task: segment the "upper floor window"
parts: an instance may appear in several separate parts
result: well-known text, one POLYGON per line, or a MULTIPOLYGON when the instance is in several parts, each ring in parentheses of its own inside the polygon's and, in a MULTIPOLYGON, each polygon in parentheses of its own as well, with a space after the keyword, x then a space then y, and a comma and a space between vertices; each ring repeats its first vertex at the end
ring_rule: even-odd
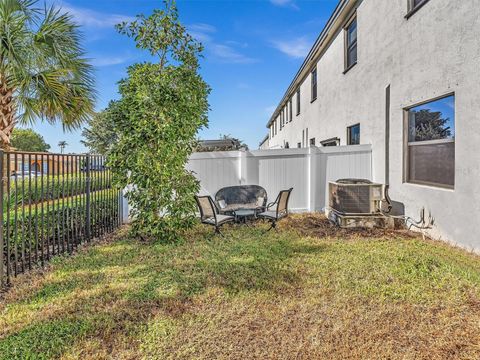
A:
POLYGON ((453 94, 449 96, 409 108, 405 110, 406 143, 404 152, 405 162, 405 177, 407 182, 425 184, 453 188, 455 179, 455 98, 453 94))
POLYGON ((357 20, 355 16, 347 25, 345 29, 345 71, 347 71, 357 63, 357 20))
POLYGON ((289 115, 290 123, 293 119, 293 113, 292 104, 292 100, 290 97, 289 104, 289 115))
POLYGON ((300 89, 298 89, 296 93, 296 115, 298 116, 300 113, 300 89))
POLYGON ((316 144, 315 138, 311 138, 309 142, 310 142, 310 146, 315 146, 316 144))
POLYGON ((407 19, 420 9, 422 6, 426 4, 429 0, 408 0, 408 12, 406 16, 405 16, 407 19))
POLYGON ((360 124, 356 124, 347 128, 347 145, 356 145, 360 144, 360 124))
POLYGON ((282 130, 284 123, 284 115, 283 108, 280 112, 280 130, 282 130))
POLYGON ((313 102, 317 97, 317 69, 315 68, 311 73, 311 101, 313 102))

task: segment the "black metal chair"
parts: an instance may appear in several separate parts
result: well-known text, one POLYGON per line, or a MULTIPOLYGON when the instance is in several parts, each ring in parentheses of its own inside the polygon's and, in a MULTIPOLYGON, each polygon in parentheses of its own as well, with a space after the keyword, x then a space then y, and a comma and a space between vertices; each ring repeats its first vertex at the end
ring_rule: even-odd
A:
POLYGON ((272 228, 276 228, 276 222, 288 215, 288 204, 291 192, 292 192, 293 188, 286 190, 281 190, 278 195, 275 201, 267 205, 266 211, 261 213, 257 215, 258 218, 262 218, 271 222, 271 226, 267 231, 271 230, 272 228), (275 210, 268 210, 275 205, 276 205, 275 210))
POLYGON ((218 210, 213 200, 210 196, 194 196, 200 211, 200 219, 203 224, 211 225, 215 227, 215 233, 224 236, 220 231, 220 226, 224 225, 224 224, 235 220, 235 217, 233 216, 218 214, 218 210))

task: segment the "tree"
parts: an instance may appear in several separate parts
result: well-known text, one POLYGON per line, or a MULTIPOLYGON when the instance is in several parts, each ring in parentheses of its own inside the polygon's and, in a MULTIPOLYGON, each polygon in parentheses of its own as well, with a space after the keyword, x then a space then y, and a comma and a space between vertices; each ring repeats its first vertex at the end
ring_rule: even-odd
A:
POLYGON ((197 140, 197 144, 195 148, 195 152, 203 152, 224 151, 241 150, 239 149, 248 150, 248 145, 241 140, 237 138, 235 138, 230 135, 220 135, 219 140, 197 140))
POLYGON ((60 141, 58 144, 59 147, 61 151, 61 154, 65 153, 64 152, 65 147, 69 145, 68 144, 66 141, 60 141))
POLYGON ((195 222, 196 206, 194 196, 199 190, 199 183, 190 171, 184 168, 195 146, 197 133, 200 128, 207 125, 208 101, 209 88, 198 73, 199 67, 198 59, 203 47, 189 35, 179 21, 177 9, 173 1, 165 1, 163 10, 155 10, 150 17, 139 15, 134 22, 117 25, 119 32, 135 39, 137 48, 148 50, 151 54, 159 59, 159 63, 146 63, 136 64, 128 68, 128 77, 120 82, 120 109, 123 114, 116 126, 118 141, 113 144, 109 155, 109 166, 113 169, 115 183, 122 188, 129 187, 126 196, 132 208, 132 233, 143 238, 152 238, 170 241, 177 239, 185 229, 190 228, 195 222))
POLYGON ((411 120, 415 122, 410 127, 410 131, 411 133, 410 138, 416 141, 435 140, 447 138, 452 135, 450 127, 445 126, 449 122, 449 118, 442 118, 442 112, 433 112, 427 109, 423 109, 411 113, 414 115, 411 120))
POLYGON ((121 110, 120 103, 117 101, 111 101, 106 109, 94 115, 88 124, 88 128, 84 128, 82 135, 84 139, 81 141, 85 146, 89 148, 90 152, 98 154, 106 155, 114 143, 118 142, 118 135, 116 129, 116 124, 120 122, 122 117, 124 116, 121 110))
POLYGON ((31 129, 21 129, 17 128, 13 130, 11 138, 11 143, 12 147, 19 151, 40 152, 46 152, 50 149, 50 145, 46 143, 42 136, 31 129))
POLYGON ((7 151, 10 147, 12 132, 17 123, 27 124, 39 119, 45 120, 51 123, 61 122, 66 129, 76 128, 93 113, 94 103, 94 96, 92 68, 84 57, 84 51, 80 45, 81 35, 71 16, 52 6, 37 9, 35 0, 1 0, 0 6, 0 146, 7 151))

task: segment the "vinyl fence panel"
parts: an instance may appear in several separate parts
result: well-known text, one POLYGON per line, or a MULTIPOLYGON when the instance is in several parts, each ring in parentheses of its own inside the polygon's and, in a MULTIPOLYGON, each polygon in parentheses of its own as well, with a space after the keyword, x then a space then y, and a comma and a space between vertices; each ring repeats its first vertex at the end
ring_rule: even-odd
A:
POLYGON ((244 184, 260 185, 266 189, 270 201, 274 200, 280 190, 293 187, 290 205, 291 210, 296 212, 315 211, 321 211, 325 206, 328 200, 328 182, 342 178, 372 178, 371 153, 371 145, 359 145, 357 146, 346 146, 317 148, 261 150, 200 153, 196 153, 191 156, 187 168, 192 171, 201 182, 201 193, 214 196, 217 191, 223 187, 244 184))

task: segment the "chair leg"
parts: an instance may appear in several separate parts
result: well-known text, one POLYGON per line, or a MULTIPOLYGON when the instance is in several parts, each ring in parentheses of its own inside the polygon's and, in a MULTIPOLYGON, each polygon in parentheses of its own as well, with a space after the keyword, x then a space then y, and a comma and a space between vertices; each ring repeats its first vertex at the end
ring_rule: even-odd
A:
POLYGON ((217 234, 221 236, 221 237, 225 237, 224 236, 220 230, 221 229, 217 226, 215 226, 215 232, 216 236, 217 234))
POLYGON ((271 221, 271 225, 268 229, 267 231, 268 233, 271 229, 275 229, 276 231, 276 221, 274 220, 271 221))

